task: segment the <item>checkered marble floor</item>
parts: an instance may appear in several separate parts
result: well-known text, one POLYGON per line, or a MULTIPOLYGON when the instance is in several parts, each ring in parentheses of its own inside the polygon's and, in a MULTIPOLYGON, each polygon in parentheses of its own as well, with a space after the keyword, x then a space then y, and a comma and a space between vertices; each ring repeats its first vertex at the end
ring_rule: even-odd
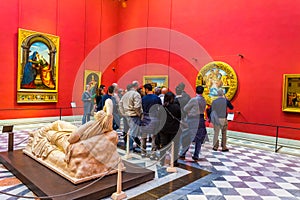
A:
MULTIPOLYGON (((159 199, 166 200, 224 200, 253 200, 275 200, 279 199, 284 200, 289 200, 300 199, 300 160, 298 156, 293 156, 289 155, 247 146, 243 146, 242 142, 238 145, 236 141, 231 144, 229 139, 230 152, 212 151, 211 142, 207 142, 203 145, 201 153, 201 161, 195 162, 190 158, 195 147, 192 145, 187 155, 185 160, 179 160, 180 163, 196 168, 205 170, 211 172, 211 174, 190 183, 183 187, 164 196, 159 199)), ((186 170, 179 169, 177 174, 168 173, 156 163, 146 158, 142 159, 139 155, 135 155, 132 161, 141 166, 147 166, 156 172, 155 178, 153 181, 125 191, 129 199, 137 195, 159 186, 163 183, 173 181, 180 180, 180 177, 191 172, 186 170)), ((34 194, 11 173, 0 164, 0 191, 10 193, 16 195, 34 197, 34 194)), ((35 124, 34 127, 25 127, 15 131, 14 149, 22 149, 26 144, 26 140, 28 136, 28 131, 38 127, 35 124)), ((7 151, 7 134, 0 134, 0 151, 7 151)), ((0 194, 0 199, 16 199, 16 197, 11 197, 6 195, 0 194)), ((120 150, 120 154, 124 156, 124 151, 120 150)))
POLYGON ((298 157, 277 154, 261 150, 253 149, 247 147, 237 146, 230 146, 230 152, 215 152, 213 151, 207 152, 211 146, 207 144, 205 144, 206 149, 203 151, 205 159, 197 163, 189 163, 195 166, 197 165, 201 168, 212 172, 212 178, 209 180, 199 180, 195 186, 199 188, 187 194, 187 199, 192 200, 197 199, 256 199, 262 199, 300 199, 300 163, 298 157))

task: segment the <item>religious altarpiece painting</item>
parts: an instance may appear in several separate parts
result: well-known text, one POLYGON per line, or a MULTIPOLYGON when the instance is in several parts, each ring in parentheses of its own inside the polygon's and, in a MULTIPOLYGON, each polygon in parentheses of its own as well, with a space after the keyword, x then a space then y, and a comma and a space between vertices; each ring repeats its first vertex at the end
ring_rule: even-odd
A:
POLYGON ((218 61, 214 61, 205 65, 199 72, 196 79, 196 86, 200 85, 204 87, 204 91, 203 95, 208 105, 211 105, 212 101, 218 97, 217 92, 219 88, 223 89, 225 95, 228 100, 231 100, 234 96, 237 90, 238 85, 238 81, 237 76, 235 72, 231 66, 224 62, 218 61))
POLYGON ((101 73, 100 71, 86 70, 85 69, 84 76, 84 90, 86 89, 86 85, 90 85, 91 86, 90 91, 92 95, 92 96, 97 94, 96 93, 96 92, 99 87, 101 83, 101 73))
POLYGON ((283 77, 283 88, 282 107, 282 111, 289 112, 300 112, 300 74, 284 74, 283 77))
POLYGON ((58 100, 57 96, 58 88, 58 66, 59 44, 59 37, 54 35, 27 30, 19 28, 18 33, 18 65, 17 88, 17 103, 40 103, 57 102, 58 100))

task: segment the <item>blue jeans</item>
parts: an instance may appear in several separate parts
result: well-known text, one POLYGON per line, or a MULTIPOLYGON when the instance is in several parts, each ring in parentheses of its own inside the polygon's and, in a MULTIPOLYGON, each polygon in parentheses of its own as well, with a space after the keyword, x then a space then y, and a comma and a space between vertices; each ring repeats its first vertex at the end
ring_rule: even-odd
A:
POLYGON ((183 131, 182 136, 181 142, 182 148, 180 152, 180 156, 185 156, 185 155, 189 148, 190 144, 194 141, 195 141, 195 149, 193 155, 194 158, 199 158, 199 154, 201 150, 201 146, 203 143, 205 139, 207 133, 205 123, 205 121, 203 117, 188 117, 187 121, 189 126, 189 128, 183 131))
POLYGON ((133 148, 134 138, 140 135, 140 125, 141 121, 139 116, 129 116, 128 115, 127 120, 129 126, 129 130, 128 133, 129 131, 128 137, 129 135, 129 149, 132 150, 133 148))
POLYGON ((84 124, 89 121, 90 121, 90 113, 85 113, 82 118, 82 124, 84 124))

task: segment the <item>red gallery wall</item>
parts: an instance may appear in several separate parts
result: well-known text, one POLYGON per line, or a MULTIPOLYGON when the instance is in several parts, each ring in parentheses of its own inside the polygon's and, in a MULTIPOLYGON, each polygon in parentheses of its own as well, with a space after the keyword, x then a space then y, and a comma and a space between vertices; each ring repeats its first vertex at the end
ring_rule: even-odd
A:
MULTIPOLYGON (((283 74, 296 74, 300 72, 297 62, 297 56, 299 52, 300 40, 298 36, 300 31, 297 21, 300 15, 295 8, 300 8, 300 3, 293 1, 271 1, 267 2, 259 1, 252 1, 248 3, 233 0, 216 2, 192 0, 187 2, 183 0, 146 1, 130 0, 126 9, 120 10, 120 32, 130 29, 142 27, 161 27, 180 32, 192 38, 204 47, 213 60, 226 62, 234 69, 238 77, 238 90, 233 100, 236 122, 230 122, 230 129, 273 136, 276 134, 276 126, 285 126, 299 128, 300 117, 298 113, 281 112, 282 96, 283 74), (243 55, 242 59, 239 54, 243 55)), ((161 50, 148 49, 145 53, 147 63, 162 63, 179 70, 193 87, 195 83, 195 78, 197 73, 188 61, 193 62, 191 58, 182 58, 170 53, 162 53, 161 50)), ((121 58, 120 65, 130 68, 135 66, 138 59, 135 52, 130 52, 121 58)), ((300 139, 299 131, 280 128, 279 133, 280 137, 300 139)), ((145 73, 152 74, 167 74, 167 71, 153 71, 145 66, 145 73)), ((180 80, 170 78, 170 89, 174 90, 175 86, 180 80)), ((202 58, 198 56, 196 65, 205 66, 201 62, 202 58)), ((175 42, 172 38, 169 41, 170 45, 175 42)))
MULTIPOLYGON (((1 2, 0 22, 3 27, 1 30, 0 39, 2 42, 2 47, 0 50, 0 56, 3 66, 0 71, 4 78, 0 80, 1 93, 6 95, 0 101, 0 119, 5 119, 35 117, 57 116, 60 108, 70 108, 70 103, 73 99, 73 88, 77 72, 83 61, 86 56, 99 42, 117 33, 117 28, 118 16, 113 12, 119 8, 118 2, 110 1, 86 0, 88 1, 48 0, 43 2, 35 0, 30 1, 22 0, 14 0, 10 1, 6 0, 1 2), (19 28, 60 36, 59 56, 58 89, 58 103, 39 103, 19 104, 16 102, 18 47, 17 39, 18 29, 19 28)), ((80 96, 83 89, 83 84, 76 88, 80 96)), ((77 101, 79 107, 82 101, 77 101)), ((71 115, 70 111, 64 114, 71 115)), ((89 69, 90 65, 83 68, 89 69)), ((83 76, 79 81, 83 82, 83 76)))
MULTIPOLYGON (((2 109, 37 108, 51 108, 68 107, 71 101, 75 100, 79 105, 81 92, 73 93, 77 91, 83 91, 83 70, 88 69, 98 70, 102 72, 102 83, 108 85, 117 81, 123 89, 131 80, 139 80, 142 84, 144 75, 169 75, 169 89, 174 90, 175 86, 181 81, 186 83, 188 92, 192 95, 198 70, 206 64, 210 59, 228 63, 235 71, 238 77, 238 90, 232 102, 235 107, 235 122, 230 122, 230 129, 259 134, 274 136, 276 131, 274 126, 284 126, 300 128, 300 122, 299 113, 289 113, 281 111, 282 97, 283 74, 300 74, 299 60, 297 56, 300 52, 299 2, 290 0, 282 1, 277 0, 267 1, 256 0, 249 2, 233 0, 224 0, 213 2, 209 0, 200 1, 196 0, 127 0, 127 8, 122 8, 117 0, 89 0, 83 1, 53 0, 42 2, 34 0, 29 2, 24 0, 7 0, 1 2, 0 20, 2 25, 0 37, 2 44, 0 51, 0 56, 2 63, 0 70, 4 78, 0 79, 0 85, 3 96, 0 101, 1 119, 47 116, 49 112, 34 111, 26 112, 6 112, 2 109), (33 104, 25 105, 16 103, 17 45, 17 28, 22 28, 56 35, 60 36, 59 75, 59 102, 54 104, 33 104), (206 51, 198 56, 183 57, 174 52, 170 51, 178 40, 169 34, 152 37, 150 31, 152 26, 179 33, 197 42, 206 51), (104 58, 104 51, 97 49, 98 44, 124 32, 146 28, 146 35, 138 35, 120 40, 115 45, 116 59, 106 66, 102 66, 101 62, 104 58), (90 53, 96 51, 100 61, 82 62, 90 53), (169 45, 169 49, 160 49, 152 47, 153 42, 157 45, 169 45), (135 49, 134 43, 142 43, 145 48, 135 49), (124 48, 129 50, 122 54, 118 50, 124 48), (252 123, 273 125, 269 126, 253 125, 252 123), (242 54, 243 58, 237 55, 242 54)), ((300 140, 299 130, 282 130, 278 136, 300 140)), ((188 47, 178 44, 177 48, 189 49, 188 47)))

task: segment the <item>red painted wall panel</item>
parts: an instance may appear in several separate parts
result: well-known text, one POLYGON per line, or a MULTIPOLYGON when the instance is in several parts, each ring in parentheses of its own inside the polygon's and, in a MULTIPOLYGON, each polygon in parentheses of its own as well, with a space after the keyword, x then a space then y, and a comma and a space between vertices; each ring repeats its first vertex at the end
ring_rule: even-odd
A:
MULTIPOLYGON (((2 27, 0 31, 0 39, 1 43, 0 54, 1 65, 0 70, 0 74, 3 76, 0 79, 0 89, 2 96, 0 99, 0 108, 13 108, 15 104, 16 94, 16 80, 17 80, 16 76, 17 72, 17 42, 18 6, 18 0, 14 0, 8 1, 1 2, 0 23, 2 27)), ((5 113, 1 114, 5 118, 5 113)))
MULTIPOLYGON (((85 1, 58 1, 58 12, 57 29, 57 33, 60 37, 60 50, 59 73, 59 101, 57 106, 65 106, 69 107, 72 100, 72 93, 73 87, 75 80, 76 74, 81 64, 85 57, 85 43, 86 11, 85 7, 86 7, 85 1), (73 6, 70 8, 70 4, 73 6)), ((79 91, 83 91, 83 83, 82 87, 77 89, 79 91)))
POLYGON ((19 3, 19 27, 25 29, 31 30, 34 26, 34 31, 43 32, 51 34, 56 35, 57 31, 57 0, 53 0, 45 1, 42 2, 37 0, 28 1, 24 0, 20 0, 19 3))
MULTIPOLYGON (((1 79, 1 91, 8 96, 2 99, 0 107, 1 111, 0 118, 4 119, 28 117, 49 116, 53 116, 53 112, 41 111, 43 109, 52 109, 56 110, 58 116, 60 108, 70 107, 70 103, 73 98, 73 88, 76 81, 82 82, 77 90, 80 96, 83 89, 83 78, 76 79, 77 72, 82 64, 84 59, 91 50, 100 43, 102 35, 111 35, 117 32, 117 16, 113 10, 118 8, 118 4, 111 1, 89 1, 51 0, 42 2, 35 0, 29 2, 22 0, 14 0, 10 1, 1 1, 0 21, 3 28, 1 31, 0 38, 5 48, 1 48, 0 56, 3 66, 10 66, 5 68, 0 68, 0 73, 6 76, 6 79, 1 79), (58 103, 19 104, 16 103, 17 62, 18 50, 17 38, 18 28, 20 28, 56 35, 60 37, 59 55, 58 94, 58 103), (109 9, 102 13, 102 6, 109 9), (12 109, 17 109, 19 112, 11 112, 12 109), (40 110, 40 115, 35 114, 38 112, 32 110, 40 110)), ((64 111, 65 116, 72 113, 64 111)), ((80 99, 77 106, 81 105, 80 99)))
POLYGON ((148 6, 148 0, 138 1, 140 0, 132 0, 129 2, 128 0, 127 7, 125 8, 120 8, 119 11, 119 32, 121 32, 125 30, 136 28, 145 27, 147 26, 148 6))
POLYGON ((171 12, 172 8, 171 6, 172 0, 156 1, 147 0, 149 5, 148 7, 149 13, 145 13, 148 15, 147 20, 147 22, 148 26, 153 27, 170 27, 171 12))
MULTIPOLYGON (((299 66, 296 65, 300 41, 298 36, 300 31, 297 21, 300 17, 296 8, 300 8, 300 3, 293 1, 273 1, 269 2, 255 1, 248 3, 233 0, 217 2, 192 0, 188 3, 183 0, 176 0, 172 1, 161 1, 157 2, 151 1, 149 4, 149 13, 144 14, 149 16, 147 23, 150 27, 152 24, 166 28, 170 28, 185 34, 191 37, 204 47, 214 60, 219 60, 230 64, 236 72, 239 80, 239 87, 233 102, 235 106, 235 111, 239 111, 240 115, 236 113, 236 120, 239 121, 285 126, 299 127, 300 118, 298 113, 286 113, 281 111, 282 93, 282 76, 286 73, 299 73, 299 66), (243 60, 238 54, 244 55, 243 60)), ((145 18, 141 15, 141 10, 145 11, 143 2, 141 9, 137 11, 132 10, 122 17, 132 23, 126 25, 128 30, 142 24, 140 21, 145 18), (140 19, 133 24, 129 16, 135 16, 136 12, 140 19)), ((231 129, 241 130, 268 135, 274 135, 274 130, 267 131, 265 128, 258 128, 255 126, 246 126, 236 124, 231 126, 231 129)), ((160 61, 163 62, 164 54, 155 55, 156 51, 148 51, 148 59, 162 56, 160 61)), ((181 63, 174 59, 175 65, 182 65, 181 73, 185 73, 185 68, 189 63, 181 63)), ((189 79, 192 86, 195 80, 192 72, 189 79)), ((293 138, 300 139, 300 135, 294 134, 293 138)), ((175 67, 171 59, 170 63, 171 67, 175 67)), ((291 137, 291 134, 286 134, 285 137, 291 137)), ((135 5, 136 1, 130 1, 135 5)), ((169 60, 172 56, 166 56, 169 60)), ((160 59, 156 59, 158 63, 160 59)))
POLYGON ((105 40, 118 33, 119 25, 120 21, 119 20, 119 9, 121 9, 121 8, 118 1, 102 0, 102 12, 103 12, 101 16, 101 41, 105 40))

